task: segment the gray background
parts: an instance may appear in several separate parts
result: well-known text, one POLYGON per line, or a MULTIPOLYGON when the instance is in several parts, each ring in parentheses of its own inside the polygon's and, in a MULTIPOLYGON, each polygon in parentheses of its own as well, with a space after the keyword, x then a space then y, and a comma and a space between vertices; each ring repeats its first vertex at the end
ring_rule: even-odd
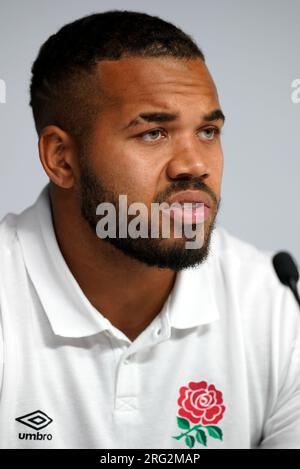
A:
POLYGON ((80 0, 8 1, 0 0, 0 78, 5 80, 7 88, 6 103, 0 105, 0 219, 8 212, 18 213, 34 201, 47 180, 39 161, 37 139, 29 106, 29 91, 30 69, 41 44, 64 24, 85 15, 109 9, 124 9, 142 11, 159 16, 174 23, 193 36, 205 53, 208 66, 216 82, 222 106, 227 118, 223 134, 225 164, 222 188, 222 203, 218 221, 234 235, 251 243, 264 250, 286 249, 293 253, 299 264, 300 256, 298 203, 299 195, 299 144, 300 104, 293 104, 291 98, 293 80, 300 77, 300 0, 248 0, 209 0, 152 1, 80 0))

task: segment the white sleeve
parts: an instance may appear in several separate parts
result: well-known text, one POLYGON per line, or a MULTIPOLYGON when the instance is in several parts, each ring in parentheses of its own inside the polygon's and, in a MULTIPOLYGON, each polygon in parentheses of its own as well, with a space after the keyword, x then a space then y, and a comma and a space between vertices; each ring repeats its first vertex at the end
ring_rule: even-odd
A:
POLYGON ((3 264, 1 256, 2 256, 2 252, 1 248, 3 244, 2 231, 0 225, 0 397, 1 399, 2 389, 3 378, 4 360, 4 341, 2 319, 2 301, 4 300, 1 300, 3 285, 1 273, 2 268, 3 264))
POLYGON ((1 313, 1 308, 0 311, 0 396, 1 398, 2 384, 3 375, 4 359, 4 347, 3 338, 2 323, 1 325, 2 320, 1 313))
POLYGON ((278 364, 275 370, 278 384, 276 401, 269 415, 267 415, 264 427, 263 438, 259 446, 260 449, 300 449, 300 310, 291 291, 286 286, 281 306, 281 327, 278 327, 278 340, 275 345, 273 352, 278 364))

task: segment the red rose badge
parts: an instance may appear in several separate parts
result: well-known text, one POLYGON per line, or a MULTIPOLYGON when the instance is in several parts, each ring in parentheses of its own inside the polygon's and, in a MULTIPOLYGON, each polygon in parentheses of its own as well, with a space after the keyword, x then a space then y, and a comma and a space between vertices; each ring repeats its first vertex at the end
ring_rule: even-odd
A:
POLYGON ((210 437, 222 440, 223 436, 222 431, 216 424, 222 419, 225 409, 223 401, 222 393, 216 389, 214 385, 208 385, 206 381, 191 382, 186 386, 180 387, 178 401, 179 409, 177 419, 177 423, 179 428, 186 431, 177 436, 172 437, 178 440, 184 437, 186 445, 190 448, 194 447, 196 441, 206 446, 207 440, 205 429, 210 437), (194 436, 190 433, 195 432, 194 436), (190 424, 197 424, 192 426, 190 424))

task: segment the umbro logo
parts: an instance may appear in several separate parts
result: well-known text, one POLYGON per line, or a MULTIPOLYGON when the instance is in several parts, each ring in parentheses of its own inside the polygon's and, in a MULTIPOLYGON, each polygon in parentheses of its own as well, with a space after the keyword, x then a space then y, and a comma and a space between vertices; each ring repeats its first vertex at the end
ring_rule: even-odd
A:
POLYGON ((39 430, 49 425, 53 420, 49 417, 43 412, 39 410, 36 411, 31 413, 15 419, 17 421, 36 430, 39 430))
MULTIPOLYGON (((17 418, 15 420, 35 430, 40 430, 46 427, 51 424, 53 420, 43 412, 39 410, 33 412, 17 418)), ((19 433, 19 439, 34 440, 45 440, 45 439, 49 440, 53 439, 51 434, 42 434, 38 432, 36 433, 22 433, 24 434, 19 433)))

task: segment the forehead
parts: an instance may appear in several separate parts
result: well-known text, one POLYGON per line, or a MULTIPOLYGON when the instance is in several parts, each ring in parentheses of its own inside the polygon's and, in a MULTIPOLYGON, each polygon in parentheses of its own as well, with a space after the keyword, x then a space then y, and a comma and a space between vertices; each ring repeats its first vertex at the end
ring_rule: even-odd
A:
POLYGON ((142 58, 126 58, 116 61, 105 60, 97 63, 97 78, 104 96, 104 100, 109 107, 130 108, 143 104, 157 105, 161 107, 173 107, 182 103, 189 106, 195 103, 212 106, 218 104, 218 97, 216 88, 212 78, 204 62, 200 59, 192 59, 186 60, 166 57, 152 58, 142 58))

